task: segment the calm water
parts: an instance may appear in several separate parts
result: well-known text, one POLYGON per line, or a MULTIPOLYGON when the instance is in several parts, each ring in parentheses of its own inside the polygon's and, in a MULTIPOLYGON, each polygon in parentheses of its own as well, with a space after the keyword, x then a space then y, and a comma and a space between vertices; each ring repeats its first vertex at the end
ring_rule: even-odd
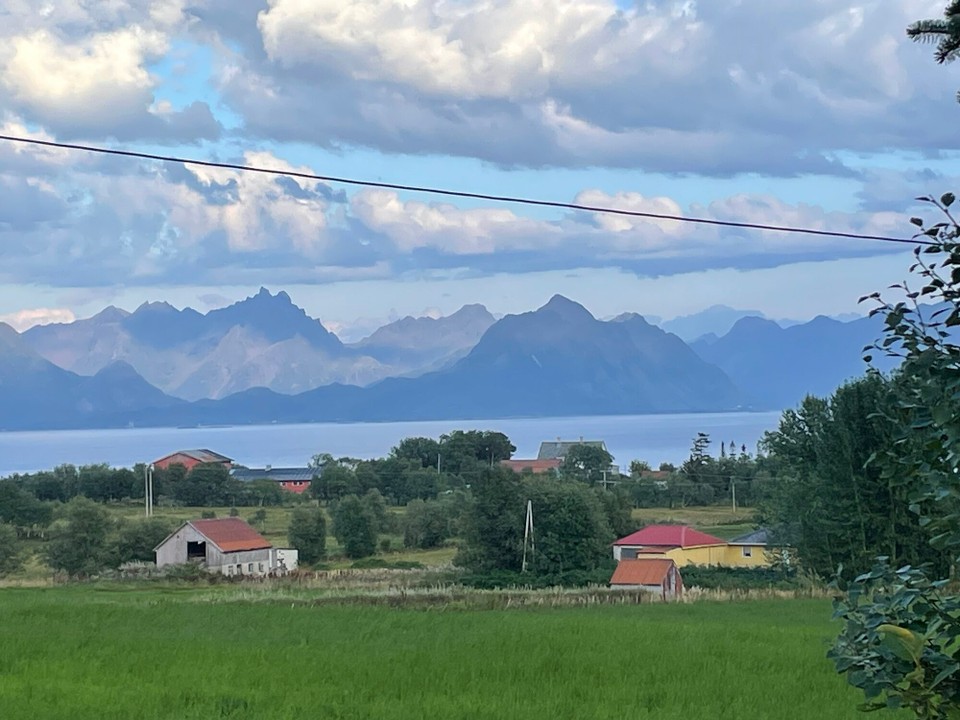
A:
POLYGON ((178 449, 208 448, 229 456, 246 466, 304 466, 315 453, 328 452, 337 457, 375 458, 384 456, 403 438, 413 436, 436 437, 453 429, 483 429, 505 432, 517 447, 516 458, 536 457, 540 441, 561 439, 603 439, 619 466, 626 468, 632 459, 644 459, 655 466, 663 461, 678 463, 688 456, 691 442, 697 432, 709 432, 718 452, 720 441, 745 444, 752 453, 764 432, 777 427, 779 412, 635 416, 617 416, 379 423, 277 425, 182 429, 166 428, 27 432, 0 432, 0 476, 51 468, 61 463, 81 464, 106 463, 115 466, 131 466, 139 462, 148 462, 178 449))

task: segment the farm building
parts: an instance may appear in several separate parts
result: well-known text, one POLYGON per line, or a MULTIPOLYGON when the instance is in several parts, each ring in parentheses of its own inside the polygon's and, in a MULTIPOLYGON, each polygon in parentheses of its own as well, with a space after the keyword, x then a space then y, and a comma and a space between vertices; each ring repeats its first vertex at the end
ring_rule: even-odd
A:
POLYGON ((257 480, 269 480, 277 483, 282 489, 299 494, 306 492, 309 488, 312 480, 319 471, 308 467, 296 468, 274 468, 269 465, 263 468, 232 468, 231 477, 244 482, 251 482, 257 480))
POLYGON ((262 576, 270 574, 283 574, 297 568, 297 550, 276 548, 244 521, 238 518, 191 520, 183 524, 154 549, 157 568, 194 562, 199 563, 209 570, 227 575, 245 575, 262 576))
POLYGON ((195 449, 193 450, 180 450, 156 460, 152 464, 155 468, 166 469, 175 464, 183 465, 188 471, 197 465, 212 463, 232 467, 233 459, 207 449, 195 449))
POLYGON ((620 560, 610 580, 610 587, 626 589, 638 589, 658 595, 663 600, 673 599, 682 597, 683 591, 683 581, 677 565, 672 559, 664 558, 641 558, 620 560))
POLYGON ((511 459, 500 461, 500 465, 519 473, 525 471, 529 471, 535 474, 558 473, 560 467, 561 461, 557 459, 548 459, 544 460, 536 459, 511 459))
POLYGON ((682 525, 651 525, 616 541, 613 546, 613 556, 617 560, 662 556, 675 561, 678 567, 694 564, 699 565, 714 565, 728 567, 760 567, 769 565, 765 543, 748 540, 741 542, 727 541, 682 525))

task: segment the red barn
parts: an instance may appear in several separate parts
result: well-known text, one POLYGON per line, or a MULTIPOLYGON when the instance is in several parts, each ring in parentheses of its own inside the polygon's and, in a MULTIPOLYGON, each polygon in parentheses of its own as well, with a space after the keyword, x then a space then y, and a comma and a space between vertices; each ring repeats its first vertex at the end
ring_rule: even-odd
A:
POLYGON ((152 464, 157 468, 162 469, 166 469, 175 464, 179 464, 184 466, 189 471, 197 465, 202 464, 211 463, 224 465, 228 468, 232 466, 233 459, 207 449, 195 449, 193 450, 180 450, 156 460, 152 464))

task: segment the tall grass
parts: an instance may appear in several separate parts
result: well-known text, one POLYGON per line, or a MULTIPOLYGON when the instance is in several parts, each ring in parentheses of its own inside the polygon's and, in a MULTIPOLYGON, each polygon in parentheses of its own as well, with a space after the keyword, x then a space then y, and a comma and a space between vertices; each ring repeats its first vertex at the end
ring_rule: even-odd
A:
POLYGON ((284 601, 252 602, 236 595, 253 589, 165 590, 70 586, 50 589, 0 591, 0 700, 3 717, 29 719, 226 718, 372 718, 394 720, 429 718, 512 719, 691 719, 856 718, 857 695, 835 674, 823 654, 835 629, 829 622, 829 604, 823 600, 758 601, 746 603, 655 604, 548 609, 430 612, 284 601), (217 596, 228 602, 187 602, 217 596))

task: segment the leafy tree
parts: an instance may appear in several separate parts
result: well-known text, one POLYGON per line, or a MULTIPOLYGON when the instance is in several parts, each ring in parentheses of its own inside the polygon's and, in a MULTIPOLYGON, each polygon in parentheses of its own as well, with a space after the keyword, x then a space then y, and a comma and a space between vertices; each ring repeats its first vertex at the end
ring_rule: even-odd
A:
POLYGON ((402 440, 396 447, 392 448, 390 455, 398 459, 416 461, 423 468, 437 467, 440 454, 440 443, 432 438, 420 437, 410 437, 402 440))
MULTIPOLYGON (((912 220, 931 245, 916 248, 912 271, 921 279, 920 290, 911 290, 906 282, 896 287, 905 294, 903 301, 883 302, 878 292, 870 297, 879 302, 873 313, 885 317, 885 337, 874 349, 902 359, 889 418, 898 428, 894 439, 877 458, 891 487, 905 495, 920 524, 931 534, 930 544, 949 555, 951 572, 960 558, 960 423, 960 352, 955 329, 960 325, 960 226, 949 211, 956 198, 948 193, 938 200, 925 199, 939 208, 947 220, 927 227, 922 219, 912 220)), ((944 569, 903 567, 895 571, 888 557, 880 557, 873 569, 857 577, 847 588, 847 596, 836 603, 836 616, 844 621, 844 628, 831 653, 838 670, 865 693, 865 710, 880 707, 907 707, 919 718, 960 718, 960 669, 957 646, 960 635, 960 597, 947 580, 932 580, 944 574, 944 569)))
POLYGON ((322 509, 314 507, 313 508, 301 507, 295 509, 292 514, 288 530, 288 538, 291 545, 299 551, 299 560, 306 564, 312 564, 324 558, 326 553, 326 544, 327 528, 326 517, 322 509))
POLYGON ((19 540, 15 529, 10 525, 4 524, 0 524, 0 578, 18 571, 22 567, 23 553, 22 545, 19 540))
POLYGON ((456 563, 474 572, 482 573, 498 570, 520 570, 522 555, 522 537, 525 503, 520 476, 510 470, 500 467, 486 468, 472 487, 472 498, 463 520, 463 542, 456 558, 456 563))
POLYGON ((109 502, 134 497, 137 493, 138 486, 142 485, 142 476, 138 480, 132 471, 126 468, 115 469, 105 464, 81 466, 77 471, 77 480, 79 493, 97 502, 109 502))
POLYGON ((641 476, 645 473, 651 472, 652 468, 648 462, 643 460, 632 460, 629 466, 629 469, 631 477, 639 478, 641 476))
POLYGON ((85 497, 75 497, 63 507, 60 516, 51 527, 50 538, 47 547, 48 562, 54 569, 61 570, 71 575, 90 575, 109 565, 109 544, 110 520, 106 511, 101 506, 85 497))
POLYGON ((229 471, 225 466, 215 463, 202 463, 193 467, 182 481, 177 482, 173 487, 173 497, 183 505, 195 507, 210 505, 227 505, 234 504, 242 493, 240 482, 230 477, 229 471))
POLYGON ((387 510, 386 503, 381 493, 375 488, 370 490, 361 497, 362 503, 373 519, 374 523, 374 533, 376 534, 389 532, 393 529, 391 519, 387 510))
POLYGON ((162 542, 170 533, 173 529, 168 521, 161 518, 152 517, 140 519, 122 524, 119 528, 114 543, 114 555, 110 564, 117 565, 133 561, 146 562, 153 561, 155 557, 154 548, 162 542))
POLYGON ((264 507, 275 507, 283 505, 289 494, 276 481, 265 479, 258 479, 244 485, 243 490, 243 494, 246 498, 249 504, 264 507))
POLYGON ((579 443, 570 448, 560 467, 560 472, 562 476, 578 480, 591 485, 596 485, 607 479, 616 479, 611 476, 612 455, 601 447, 579 443))
POLYGON ((603 509, 608 523, 614 535, 619 538, 627 535, 638 528, 632 518, 632 502, 628 491, 619 489, 612 491, 597 491, 603 509))
POLYGON ((335 507, 333 511, 333 528, 334 534, 348 558, 357 559, 375 554, 377 537, 376 528, 376 519, 362 500, 355 495, 347 495, 335 507))
POLYGON ((426 501, 416 498, 407 505, 403 521, 403 536, 404 546, 410 548, 428 549, 440 546, 447 539, 451 536, 451 519, 447 507, 439 501, 426 501))
POLYGON ((248 522, 252 525, 257 526, 262 528, 265 523, 267 519, 267 512, 263 508, 259 508, 249 519, 248 522))
POLYGON ((348 495, 356 495, 358 488, 356 475, 351 469, 332 461, 325 464, 319 472, 319 476, 315 476, 310 487, 310 492, 319 500, 325 502, 334 502, 348 495))
POLYGON ((52 506, 39 501, 30 493, 11 480, 0 480, 0 522, 22 527, 45 526, 50 523, 52 516, 52 506))

